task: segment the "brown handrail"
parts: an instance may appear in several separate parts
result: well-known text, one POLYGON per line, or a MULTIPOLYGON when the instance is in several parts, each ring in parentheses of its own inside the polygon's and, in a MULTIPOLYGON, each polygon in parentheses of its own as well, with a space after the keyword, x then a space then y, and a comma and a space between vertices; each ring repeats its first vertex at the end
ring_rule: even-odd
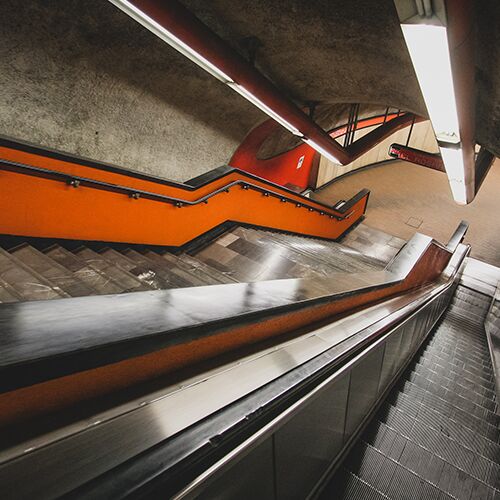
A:
POLYGON ((308 203, 309 199, 299 194, 294 194, 305 201, 298 202, 288 196, 244 180, 233 181, 196 200, 187 200, 168 196, 115 184, 105 182, 48 169, 10 161, 0 158, 0 168, 22 174, 60 181, 77 188, 83 186, 118 193, 123 193, 134 199, 144 198, 173 205, 179 208, 207 203, 209 199, 222 193, 227 193, 232 187, 239 186, 246 190, 250 189, 260 192, 265 196, 277 198, 281 201, 295 204, 297 208, 305 208, 309 211, 318 213, 339 221, 347 219, 353 215, 353 211, 341 216, 329 212, 345 213, 354 203, 367 194, 368 190, 362 190, 338 210, 325 206, 324 210, 315 207, 308 203))

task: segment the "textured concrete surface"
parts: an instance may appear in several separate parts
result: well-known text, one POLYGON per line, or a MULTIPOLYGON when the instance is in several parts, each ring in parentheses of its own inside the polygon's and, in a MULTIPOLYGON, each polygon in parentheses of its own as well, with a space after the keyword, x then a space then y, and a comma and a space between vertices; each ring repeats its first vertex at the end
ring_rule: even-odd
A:
MULTIPOLYGON (((401 32, 393 0, 316 0, 307 2, 302 0, 255 0, 250 3, 244 0, 181 0, 208 25, 237 48, 241 39, 250 36, 258 37, 262 45, 257 54, 256 66, 302 105, 312 100, 324 103, 360 102, 394 106, 426 117, 426 109, 401 32)), ((475 0, 477 20, 474 34, 477 39, 476 74, 478 107, 476 115, 477 141, 500 156, 500 2, 496 0, 475 0)))
POLYGON ((478 56, 476 68, 477 102, 476 117, 477 125, 477 142, 492 151, 496 156, 500 157, 500 2, 496 0, 477 0, 475 3, 478 21, 476 30, 478 42, 478 56))
MULTIPOLYGON (((184 180, 225 163, 248 131, 266 117, 245 100, 187 60, 105 0, 3 0, 0 4, 0 134, 170 178, 184 180)), ((318 121, 335 121, 338 109, 328 109, 328 104, 358 102, 404 109, 425 116, 426 110, 401 33, 392 0, 317 0, 310 2, 295 0, 182 0, 199 18, 243 54, 242 38, 257 37, 262 45, 257 53, 256 66, 301 106, 311 101, 319 102, 327 112, 323 118, 319 107, 318 121)), ((500 120, 500 90, 499 37, 500 3, 496 0, 478 0, 480 55, 477 70, 479 96, 478 141, 499 154, 500 120)), ((274 142, 289 148, 289 139, 274 142)))
POLYGON ((185 180, 226 163, 249 129, 265 116, 221 83, 208 75, 105 0, 28 0, 24 1, 4 0, 0 4, 0 134, 33 143, 177 180, 185 180))
POLYGON ((257 54, 256 63, 260 70, 266 74, 281 88, 287 90, 289 95, 301 101, 379 103, 410 110, 425 115, 426 111, 400 29, 395 9, 392 0, 317 0, 313 1, 291 0, 255 0, 251 2, 244 0, 181 0, 203 21, 237 48, 239 40, 249 36, 257 37, 262 45, 257 54))
POLYGON ((500 168, 500 160, 496 159, 475 200, 469 206, 459 206, 453 202, 446 177, 443 173, 438 172, 405 162, 395 162, 365 170, 344 178, 318 192, 313 198, 332 204, 340 199, 348 199, 359 190, 365 187, 371 190, 365 224, 407 240, 417 231, 431 236, 441 242, 446 243, 461 220, 465 219, 471 224, 465 241, 472 245, 472 256, 496 266, 500 266, 500 220, 499 216, 500 168))

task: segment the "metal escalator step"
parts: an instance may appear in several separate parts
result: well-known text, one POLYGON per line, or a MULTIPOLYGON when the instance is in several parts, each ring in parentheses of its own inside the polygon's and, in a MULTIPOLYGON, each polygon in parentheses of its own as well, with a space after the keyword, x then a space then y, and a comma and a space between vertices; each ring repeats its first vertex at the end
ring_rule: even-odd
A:
POLYGON ((351 458, 351 461, 347 460, 344 466, 351 472, 368 484, 389 498, 398 499, 434 499, 439 497, 452 499, 451 495, 441 490, 424 476, 413 471, 401 462, 401 458, 397 461, 384 455, 378 450, 366 443, 360 441, 350 456, 359 458, 358 460, 351 458))
POLYGON ((485 390, 491 392, 495 391, 494 381, 490 378, 482 377, 464 369, 460 369, 457 365, 448 362, 440 358, 429 355, 419 360, 419 365, 430 369, 438 373, 443 372, 448 373, 448 377, 454 379, 460 379, 467 384, 472 384, 485 390))
POLYGON ((477 343, 471 342, 466 343, 461 339, 451 333, 443 332, 443 336, 438 340, 433 341, 428 345, 430 351, 434 346, 438 350, 447 350, 447 352, 451 352, 455 351, 467 359, 484 365, 484 364, 488 365, 489 357, 487 345, 482 345, 477 343))
POLYGON ((398 434, 387 426, 381 425, 375 432, 368 436, 370 439, 367 443, 386 457, 395 461, 410 471, 428 482, 447 494, 459 499, 470 499, 473 492, 476 496, 471 498, 489 498, 495 493, 489 477, 489 483, 483 482, 472 476, 463 470, 447 462, 435 454, 398 434), (387 441, 398 442, 399 448, 387 446, 387 441), (383 449, 379 448, 380 444, 383 449))
MULTIPOLYGON (((436 498, 444 492, 448 497, 459 499, 500 499, 500 417, 493 383, 491 363, 483 325, 487 303, 481 298, 473 295, 467 299, 457 299, 436 327, 419 355, 405 372, 364 432, 361 439, 349 454, 344 464, 351 472, 390 498, 436 498), (388 461, 381 466, 382 456, 394 462, 390 485, 377 484, 378 472, 388 467, 388 461), (419 489, 422 483, 415 480, 415 476, 431 484, 437 490, 419 489), (467 309, 471 303, 475 312, 467 316, 467 309), (371 446, 378 454, 369 450, 371 446), (413 476, 407 476, 409 470, 413 476)), ((461 296, 466 297, 466 291, 461 290, 461 296)))
POLYGON ((84 260, 88 264, 98 269, 104 274, 108 276, 123 287, 124 292, 134 292, 147 290, 151 290, 153 288, 140 280, 135 276, 121 268, 109 262, 99 254, 87 247, 83 246, 76 249, 73 253, 84 260))
POLYGON ((467 361, 468 360, 460 359, 457 355, 457 359, 453 358, 450 358, 449 354, 443 353, 439 351, 429 351, 427 348, 425 351, 425 356, 433 357, 431 358, 439 363, 446 363, 457 368, 458 369, 462 369, 469 373, 473 376, 492 382, 493 380, 493 375, 491 370, 484 366, 481 367, 475 366, 467 361))
POLYGON ((56 262, 70 271, 79 279, 94 290, 99 294, 115 294, 122 293, 124 289, 116 282, 108 276, 104 274, 96 268, 88 264, 83 260, 59 245, 53 245, 44 250, 44 253, 56 262))
POLYGON ((383 500, 389 498, 385 495, 384 495, 343 467, 335 477, 335 481, 331 483, 328 487, 322 494, 320 498, 323 500, 331 500, 336 499, 341 500, 383 500))
POLYGON ((410 377, 410 381, 425 388, 431 392, 442 395, 446 394, 445 391, 449 391, 451 393, 451 397, 459 396, 468 400, 476 405, 481 406, 490 411, 494 411, 496 400, 485 397, 474 391, 471 391, 460 385, 444 379, 438 376, 424 375, 413 373, 410 377))
POLYGON ((133 249, 127 249, 122 252, 126 257, 135 263, 136 267, 132 268, 129 272, 145 283, 147 283, 151 288, 158 289, 168 289, 179 288, 188 286, 187 282, 179 277, 172 274, 162 260, 162 265, 159 265, 143 254, 133 249))
POLYGON ((490 471, 494 464, 491 460, 427 425, 423 424, 394 408, 386 409, 385 415, 380 415, 380 422, 384 424, 414 443, 433 453, 444 460, 464 471, 467 471, 470 475, 487 484, 490 476, 490 471))
MULTIPOLYGON (((414 417, 415 422, 425 425, 464 445, 465 447, 494 462, 500 456, 500 447, 498 443, 484 436, 476 429, 471 429, 457 422, 448 416, 435 412, 432 408, 415 403, 409 399, 405 400, 399 399, 396 405, 390 406, 410 417, 414 417)), ((491 437, 497 440, 497 434, 491 437)))
POLYGON ((31 300, 43 300, 70 297, 67 293, 62 290, 56 285, 22 263, 19 259, 0 248, 0 279, 9 285, 22 300, 30 301, 31 300))
POLYGON ((96 291, 82 281, 70 271, 56 262, 47 255, 26 244, 24 244, 11 250, 10 253, 32 269, 58 287, 72 297, 88 296, 96 294, 96 291))
POLYGON ((443 368, 436 365, 432 366, 425 366, 419 363, 414 366, 414 371, 420 375, 425 376, 430 373, 431 374, 431 380, 433 380, 437 377, 446 381, 448 389, 452 387, 448 384, 456 384, 462 388, 477 394, 483 398, 487 398, 491 400, 495 400, 495 391, 489 387, 470 380, 466 377, 462 376, 458 373, 451 370, 447 367, 443 368))
POLYGON ((463 398, 459 397, 451 399, 445 399, 441 396, 428 391, 408 381, 405 381, 403 391, 410 397, 420 398, 424 404, 442 405, 447 407, 451 406, 455 408, 459 411, 465 414, 469 413, 478 418, 484 420, 493 426, 497 427, 500 426, 500 416, 495 414, 480 406, 472 404, 467 404, 467 401, 463 398))
POLYGON ((445 333, 442 338, 431 343, 428 350, 440 352, 449 356, 456 357, 464 361, 473 365, 476 365, 480 368, 486 367, 487 369, 491 371, 491 362, 487 351, 482 352, 477 349, 474 349, 474 345, 468 345, 462 342, 458 339, 454 339, 453 336, 448 337, 445 333))
POLYGON ((443 394, 443 390, 449 391, 491 411, 494 411, 495 405, 495 401, 476 392, 468 389, 443 377, 426 370, 421 369, 420 373, 414 371, 409 375, 408 379, 412 382, 432 392, 443 394))
POLYGON ((464 384, 470 384, 477 387, 478 386, 485 391, 494 392, 494 381, 489 377, 475 375, 470 371, 465 369, 466 367, 462 365, 464 369, 460 369, 457 364, 453 364, 441 358, 435 356, 431 356, 431 353, 427 351, 429 355, 425 358, 421 358, 418 363, 421 366, 429 369, 438 373, 446 373, 448 378, 453 380, 464 379, 464 384))
POLYGON ((445 420, 449 419, 452 424, 456 424, 465 427, 470 432, 477 433, 490 441, 498 444, 500 441, 500 436, 496 427, 481 419, 469 413, 463 412, 452 406, 447 406, 443 404, 437 405, 424 405, 421 401, 408 397, 404 392, 398 392, 393 394, 388 398, 387 403, 395 407, 412 411, 417 415, 421 413, 437 420, 441 418, 445 420))
POLYGON ((454 443, 455 446, 451 448, 437 438, 419 439, 418 431, 410 436, 402 434, 396 429, 380 421, 376 425, 372 424, 372 431, 365 434, 362 439, 386 456, 419 474, 423 474, 427 480, 439 487, 443 486, 442 471, 439 470, 441 466, 446 465, 448 470, 455 469, 455 475, 459 475, 465 483, 475 483, 475 488, 491 493, 493 488, 498 486, 498 464, 478 456, 466 449, 462 449, 454 443))

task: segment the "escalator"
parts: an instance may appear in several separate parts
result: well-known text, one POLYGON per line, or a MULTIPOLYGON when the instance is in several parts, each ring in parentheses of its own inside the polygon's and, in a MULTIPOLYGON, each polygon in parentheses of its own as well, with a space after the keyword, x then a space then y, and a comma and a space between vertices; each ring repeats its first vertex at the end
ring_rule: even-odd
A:
MULTIPOLYGON (((464 349, 474 348, 474 362, 487 366, 478 344, 459 341, 461 360, 450 369, 442 358, 450 354, 463 294, 467 294, 469 323, 480 322, 485 310, 480 296, 470 298, 465 281, 454 294, 471 247, 462 244, 468 225, 462 221, 446 246, 419 232, 406 242, 361 224, 369 193, 329 207, 228 167, 181 185, 49 153, 8 145, 0 148, 6 159, 0 160, 11 198, 3 200, 12 217, 1 219, 0 253, 0 486, 3 498, 228 498, 297 499, 350 493, 353 483, 385 495, 356 474, 351 455, 340 465, 348 452, 378 443, 357 439, 435 327, 456 319, 428 364, 426 358, 415 367, 401 396, 391 395, 380 425, 391 426, 405 438, 407 416, 399 404, 426 406, 416 397, 436 389, 443 400, 455 390, 457 408, 468 414, 483 408, 489 417, 474 413, 476 419, 493 418, 495 408, 486 387, 468 407, 472 378, 460 379, 464 349), (453 296, 456 303, 441 320, 453 296), (441 384, 443 370, 452 378, 441 384), (87 223, 91 212, 96 224, 87 223)), ((485 450, 497 421, 490 421, 481 453, 469 457, 472 464, 487 458, 487 476, 469 475, 493 491, 495 447, 485 450)), ((413 416, 413 427, 426 437, 423 425, 432 413, 405 411, 413 416)), ((469 435, 458 456, 475 442, 471 426, 457 419, 460 432, 469 435)), ((440 408, 431 420, 441 427, 440 408)), ((448 455, 438 457, 459 469, 448 455)), ((447 438, 456 444, 451 429, 447 438)))
POLYGON ((355 439, 368 414, 390 387, 447 306, 469 248, 461 243, 467 225, 461 224, 446 247, 418 233, 406 245, 384 234, 377 235, 385 250, 378 259, 371 255, 367 241, 375 232, 360 224, 342 244, 239 226, 196 249, 177 255, 146 247, 136 248, 105 244, 102 248, 65 243, 36 248, 47 241, 26 240, 3 251, 25 271, 39 274, 55 290, 63 288, 64 279, 55 287, 56 265, 50 273, 30 259, 63 256, 57 264, 81 278, 68 263, 77 261, 122 289, 114 294, 3 303, 0 310, 4 333, 0 355, 0 481, 6 498, 196 498, 305 498, 322 485, 335 458, 355 439), (123 277, 145 286, 159 286, 160 271, 174 272, 170 259, 183 259, 183 254, 231 281, 212 285, 143 290, 131 293, 123 277), (138 258, 132 266, 122 259, 138 258))
POLYGON ((457 499, 500 499, 500 421, 494 378, 484 325, 492 298, 462 285, 457 289, 448 310, 410 366, 390 394, 324 491, 321 498, 356 499, 418 499, 422 498, 457 499))

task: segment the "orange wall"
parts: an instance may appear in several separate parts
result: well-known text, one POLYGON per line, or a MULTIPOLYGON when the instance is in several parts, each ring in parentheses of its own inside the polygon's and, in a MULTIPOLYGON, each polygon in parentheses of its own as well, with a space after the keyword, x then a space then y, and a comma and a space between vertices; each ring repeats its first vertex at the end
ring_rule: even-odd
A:
MULTIPOLYGON (((233 167, 241 169, 258 176, 284 186, 289 183, 304 189, 310 186, 310 180, 315 162, 319 160, 319 154, 307 144, 303 143, 291 150, 268 159, 261 159, 257 157, 259 149, 269 135, 281 126, 272 120, 268 120, 252 130, 235 152, 229 163, 233 167), (304 157, 301 167, 297 168, 299 160, 303 155, 304 157)), ((372 126, 383 122, 384 116, 359 120, 356 130, 372 126)), ((346 132, 347 126, 343 125, 332 130, 329 136, 336 138, 344 136, 346 132)), ((394 113, 387 116, 387 121, 394 118, 398 115, 394 113)))
POLYGON ((318 237, 334 239, 340 236, 364 214, 368 196, 355 203, 353 217, 340 221, 327 216, 342 214, 330 208, 238 171, 234 171, 194 190, 182 184, 166 184, 79 164, 75 162, 64 161, 8 147, 0 147, 0 158, 78 176, 151 192, 192 202, 234 181, 248 182, 273 191, 290 198, 293 202, 282 203, 279 198, 265 197, 262 193, 236 185, 203 203, 178 208, 173 205, 144 198, 133 199, 125 194, 106 191, 85 186, 74 188, 62 182, 0 169, 0 187, 3 193, 0 199, 0 233, 12 235, 149 244, 169 246, 181 246, 226 221, 233 221, 318 237), (306 208, 296 208, 296 202, 324 211, 324 215, 306 208))

